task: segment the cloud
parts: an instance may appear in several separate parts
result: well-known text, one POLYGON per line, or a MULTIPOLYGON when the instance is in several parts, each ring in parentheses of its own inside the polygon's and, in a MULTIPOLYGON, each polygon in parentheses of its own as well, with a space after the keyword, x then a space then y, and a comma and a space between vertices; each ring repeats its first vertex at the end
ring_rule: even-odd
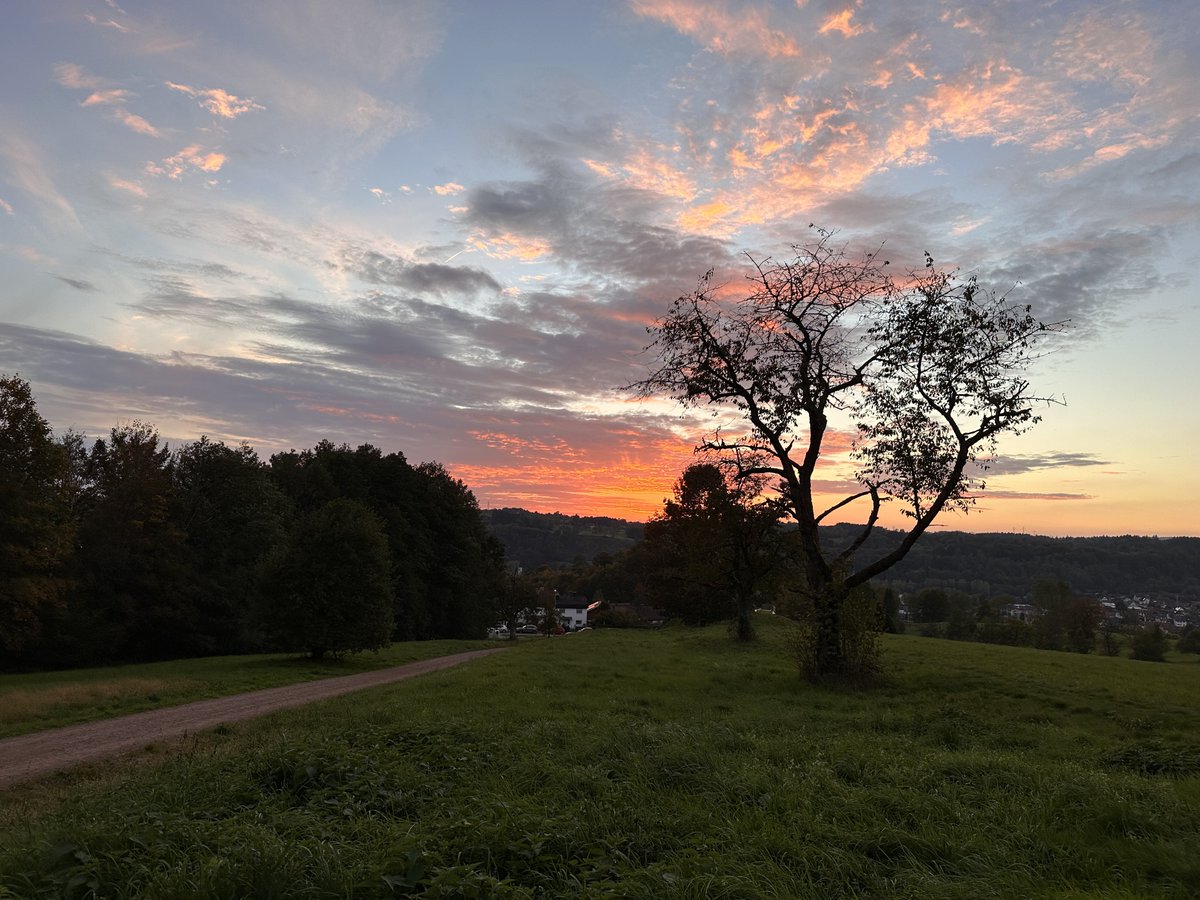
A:
POLYGON ((460 193, 465 190, 464 186, 455 182, 448 182, 441 185, 437 185, 433 187, 434 192, 439 196, 448 196, 460 193))
POLYGON ((412 126, 417 119, 411 110, 389 99, 384 99, 345 79, 341 71, 322 75, 309 71, 299 72, 289 66, 279 65, 267 59, 242 59, 233 66, 239 81, 255 86, 256 93, 270 98, 271 109, 277 115, 276 124, 299 130, 305 151, 327 168, 336 160, 369 156, 377 151, 398 131, 412 126))
POLYGON ((261 0, 248 8, 276 38, 284 41, 313 61, 383 82, 402 77, 406 71, 420 65, 440 48, 442 40, 439 5, 428 0, 343 0, 335 5, 319 0, 261 0))
POLYGON ((229 93, 222 89, 199 89, 169 81, 165 85, 171 89, 199 99, 200 106, 209 112, 222 118, 232 119, 254 110, 262 110, 266 108, 250 98, 242 98, 229 93))
POLYGON ((45 154, 30 141, 11 129, 5 129, 0 135, 0 159, 6 163, 6 180, 34 200, 54 226, 60 230, 77 230, 80 226, 80 221, 73 207, 59 190, 44 164, 45 154))
POLYGON ((157 138, 163 137, 157 128, 140 116, 132 113, 122 107, 118 107, 113 112, 116 119, 137 133, 157 138))
POLYGON ((664 23, 704 45, 709 49, 724 54, 758 53, 767 58, 801 56, 801 45, 785 28, 773 27, 769 22, 767 13, 753 5, 730 11, 723 6, 696 0, 631 0, 631 9, 637 15, 664 23))
POLYGON ((93 283, 87 280, 68 277, 54 273, 47 273, 73 288, 80 291, 91 292, 99 290, 93 283))
POLYGON ((1096 499, 1095 495, 1080 493, 1048 492, 1032 492, 997 490, 989 489, 976 495, 980 499, 991 500, 995 499, 1008 500, 1068 501, 1087 501, 1096 499))
POLYGON ((108 175, 107 179, 110 186, 116 189, 131 193, 137 196, 144 198, 148 196, 144 188, 138 183, 117 177, 118 176, 108 175))
POLYGON ((175 180, 180 179, 189 167, 200 171, 212 173, 220 171, 226 160, 226 156, 219 152, 203 150, 200 146, 194 144, 184 148, 176 154, 157 163, 151 162, 146 164, 145 169, 147 174, 162 176, 175 180))
POLYGON ((3 210, 7 215, 11 216, 15 215, 14 209, 11 204, 2 198, 0 198, 0 210, 3 210))
POLYGON ((102 19, 89 13, 84 16, 90 23, 99 27, 111 28, 122 33, 128 33, 131 28, 111 18, 106 18, 102 19))
MULTIPOLYGON (((986 476, 1014 475, 1037 471, 1082 467, 1109 466, 1112 462, 1087 452, 1048 452, 1044 454, 1016 456, 1003 456, 986 462, 986 476)), ((988 490, 989 497, 996 493, 988 490)))
POLYGON ((55 78, 61 86, 73 89, 101 90, 107 88, 112 84, 107 80, 90 74, 80 65, 73 63, 62 62, 55 65, 54 70, 55 78))
POLYGON ((419 294, 471 296, 480 293, 498 293, 502 287, 490 274, 480 269, 433 263, 415 262, 364 247, 346 247, 341 251, 338 263, 343 269, 368 284, 393 286, 414 291, 419 294))
POLYGON ((817 33, 824 34, 831 32, 836 32, 847 38, 855 37, 864 31, 863 26, 853 24, 854 9, 851 7, 830 15, 820 27, 817 33))
POLYGON ((113 88, 94 91, 79 104, 84 107, 110 105, 124 103, 131 96, 129 91, 122 89, 117 89, 113 88))

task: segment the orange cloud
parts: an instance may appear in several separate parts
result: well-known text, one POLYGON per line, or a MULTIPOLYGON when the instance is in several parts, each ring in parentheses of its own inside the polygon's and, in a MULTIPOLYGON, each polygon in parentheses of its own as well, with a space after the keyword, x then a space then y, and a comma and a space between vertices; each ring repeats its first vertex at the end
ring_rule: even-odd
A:
POLYGON ((690 200, 696 195, 696 187, 692 179, 669 163, 663 156, 668 149, 659 145, 652 147, 637 147, 630 157, 619 164, 608 164, 589 159, 581 160, 589 169, 607 179, 617 181, 628 187, 655 192, 675 199, 690 200))
POLYGON ((847 38, 857 36, 865 30, 863 26, 851 24, 854 13, 854 8, 848 8, 838 13, 831 15, 819 29, 819 33, 824 34, 835 31, 847 38))
POLYGON ((760 9, 746 8, 731 12, 697 0, 633 0, 631 7, 635 14, 662 22, 711 49, 722 54, 749 53, 769 58, 801 56, 801 49, 795 39, 782 30, 771 27, 764 12, 760 9))
POLYGON ((552 248, 548 242, 540 238, 509 233, 487 234, 481 231, 475 231, 467 238, 467 245, 496 259, 518 259, 525 262, 532 262, 551 254, 552 248))
POLYGON ((167 158, 158 163, 147 163, 145 170, 148 174, 167 177, 177 181, 189 167, 206 172, 218 172, 226 160, 226 155, 216 152, 205 152, 197 145, 189 145, 175 155, 167 158))
POLYGON ((86 107, 98 105, 107 105, 123 103, 129 96, 129 92, 122 89, 107 89, 94 91, 86 99, 81 102, 81 106, 86 107))
POLYGON ((198 89, 187 85, 166 81, 165 85, 173 90, 181 92, 198 99, 201 107, 219 117, 231 119, 253 110, 262 110, 266 108, 250 98, 242 98, 229 93, 222 89, 198 89))
POLYGON ((462 192, 466 189, 463 185, 456 182, 448 182, 441 185, 437 185, 433 187, 434 192, 439 196, 448 196, 457 194, 462 192))

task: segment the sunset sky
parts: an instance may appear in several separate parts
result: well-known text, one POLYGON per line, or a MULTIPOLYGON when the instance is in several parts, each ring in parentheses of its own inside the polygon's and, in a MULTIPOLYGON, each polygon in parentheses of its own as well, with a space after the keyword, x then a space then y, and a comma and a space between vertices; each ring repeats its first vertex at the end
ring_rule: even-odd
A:
MULTIPOLYGON (((1005 444, 974 514, 944 518, 943 529, 1061 534, 1200 534, 1200 312, 1196 275, 1200 252, 1200 4, 1179 1, 947 3, 906 0, 423 2, 419 0, 106 0, 5 3, 0 44, 0 373, 21 373, 52 426, 102 437, 116 423, 150 421, 172 445, 201 436, 249 442, 263 455, 328 438, 442 462, 472 487, 481 504, 642 519, 661 506, 700 432, 715 422, 664 402, 639 403, 619 389, 647 373, 646 327, 711 267, 739 279, 745 254, 782 256, 818 222, 857 247, 885 242, 892 264, 920 264, 923 250, 1073 328, 1031 376, 1038 390, 1066 398, 1032 433, 1005 444)), ((849 461, 834 455, 822 473, 830 485, 847 476, 849 461)))

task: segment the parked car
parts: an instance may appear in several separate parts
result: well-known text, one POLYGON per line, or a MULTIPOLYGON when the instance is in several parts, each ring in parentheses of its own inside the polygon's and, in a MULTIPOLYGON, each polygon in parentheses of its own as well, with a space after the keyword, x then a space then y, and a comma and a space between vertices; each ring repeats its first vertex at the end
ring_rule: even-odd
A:
POLYGON ((539 630, 537 626, 530 624, 520 626, 517 630, 517 634, 538 634, 539 630))

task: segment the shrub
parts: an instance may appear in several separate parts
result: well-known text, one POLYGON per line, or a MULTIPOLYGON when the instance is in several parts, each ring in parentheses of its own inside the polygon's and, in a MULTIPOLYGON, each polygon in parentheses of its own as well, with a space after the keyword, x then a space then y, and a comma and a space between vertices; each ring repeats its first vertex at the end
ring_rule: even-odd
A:
POLYGON ((1183 653, 1200 654, 1200 629, 1190 628, 1181 635, 1176 645, 1177 652, 1183 653))
POLYGON ((1159 626, 1155 625, 1152 629, 1145 629, 1138 632, 1132 638, 1131 658, 1138 660, 1164 662, 1164 654, 1167 648, 1167 638, 1159 626))
MULTIPOLYGON (((846 669, 842 674, 850 681, 868 682, 877 678, 882 671, 880 637, 884 624, 881 606, 873 590, 867 585, 851 592, 842 606, 841 640, 846 669)), ((811 603, 799 599, 793 608, 797 625, 790 638, 790 650, 803 677, 810 680, 820 677, 816 669, 816 639, 815 612, 811 603)))

